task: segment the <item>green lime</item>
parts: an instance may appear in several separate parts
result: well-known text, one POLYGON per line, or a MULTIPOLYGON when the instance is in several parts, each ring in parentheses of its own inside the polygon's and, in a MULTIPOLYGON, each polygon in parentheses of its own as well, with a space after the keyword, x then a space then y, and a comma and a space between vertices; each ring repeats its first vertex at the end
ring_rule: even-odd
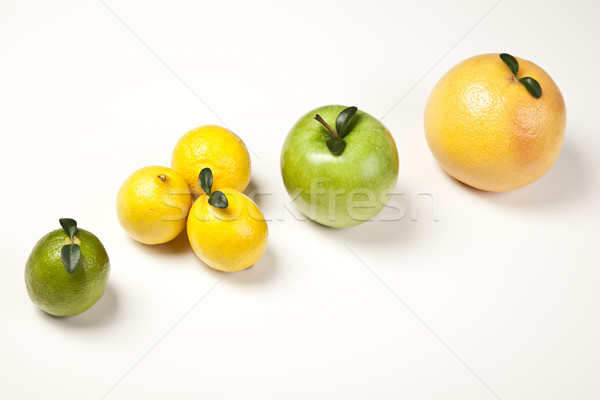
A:
POLYGON ((47 313, 56 316, 71 316, 84 312, 96 303, 104 293, 110 270, 109 258, 104 247, 98 238, 88 231, 78 228, 75 221, 71 219, 60 219, 63 228, 50 232, 40 239, 34 247, 27 261, 25 269, 25 280, 28 293, 34 304, 47 313))

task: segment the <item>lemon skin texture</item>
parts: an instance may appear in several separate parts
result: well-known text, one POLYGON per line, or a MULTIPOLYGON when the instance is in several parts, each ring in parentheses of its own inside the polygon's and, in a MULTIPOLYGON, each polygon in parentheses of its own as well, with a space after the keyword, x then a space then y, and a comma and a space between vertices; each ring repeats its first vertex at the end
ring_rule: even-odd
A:
POLYGON ((243 192, 249 183, 251 176, 251 162, 249 153, 243 141, 231 131, 222 127, 211 125, 196 128, 188 132, 179 139, 172 154, 171 167, 181 174, 187 182, 195 198, 205 194, 198 182, 199 172, 205 168, 210 168, 213 174, 213 190, 219 190, 223 188, 231 188, 243 192))
POLYGON ((542 96, 535 99, 520 82, 516 80, 510 70, 497 54, 486 54, 470 58, 460 63, 447 72, 435 86, 427 102, 424 115, 424 128, 428 144, 433 154, 445 171, 454 178, 470 186, 487 191, 509 191, 528 185, 543 176, 551 167, 559 155, 563 144, 566 124, 565 104, 560 90, 550 76, 542 68, 531 62, 517 57, 519 64, 518 77, 531 77, 538 81, 542 89, 542 96))
POLYGON ((61 260, 61 250, 64 245, 72 242, 62 229, 52 231, 40 239, 34 247, 26 263, 25 272, 25 281, 28 294, 34 304, 46 313, 56 316, 71 316, 79 314, 87 310, 95 304, 104 294, 110 271, 110 264, 108 255, 104 247, 97 237, 88 231, 78 228, 73 241, 81 247, 81 256, 80 261, 73 273, 68 273, 61 260))
POLYGON ((166 243, 179 235, 185 227, 188 213, 192 203, 192 198, 187 184, 184 178, 171 168, 156 166, 142 168, 135 172, 125 180, 118 193, 116 202, 118 219, 122 227, 132 238, 141 243, 151 245, 166 243))
POLYGON ((188 217, 187 232, 192 249, 203 262, 214 269, 227 272, 243 270, 252 266, 263 254, 266 248, 268 240, 268 228, 263 214, 253 201, 242 193, 234 189, 227 188, 222 190, 228 200, 229 206, 223 210, 209 205, 207 195, 200 196, 194 203, 188 217))

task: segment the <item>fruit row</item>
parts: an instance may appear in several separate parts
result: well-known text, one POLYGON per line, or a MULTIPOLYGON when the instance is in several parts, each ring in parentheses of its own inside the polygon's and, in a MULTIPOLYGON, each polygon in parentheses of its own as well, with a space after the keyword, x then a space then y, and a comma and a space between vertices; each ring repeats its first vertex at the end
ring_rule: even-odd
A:
MULTIPOLYGON (((535 181, 547 172, 558 157, 563 144, 566 121, 565 105, 560 91, 548 74, 534 63, 502 53, 481 55, 465 60, 446 73, 433 89, 425 107, 424 129, 428 145, 444 170, 455 179, 480 190, 501 191, 517 189, 535 181)), ((202 126, 187 133, 178 141, 172 154, 171 168, 155 166, 140 169, 127 178, 117 195, 117 213, 120 224, 133 239, 148 245, 165 243, 175 238, 187 227, 187 236, 194 252, 207 266, 223 271, 237 271, 251 267, 264 253, 268 238, 268 229, 264 216, 256 204, 243 193, 251 179, 251 163, 248 151, 242 140, 231 131, 217 126, 202 126)), ((280 162, 284 185, 297 208, 313 221, 336 228, 348 227, 370 220, 380 212, 389 200, 398 178, 399 161, 395 141, 386 127, 374 117, 355 107, 329 105, 308 112, 293 126, 284 142, 280 162)), ((103 294, 109 270, 108 255, 99 240, 70 219, 60 219, 62 229, 49 233, 36 244, 26 264, 26 284, 31 299, 43 310, 54 315, 75 315, 92 306, 103 294)))

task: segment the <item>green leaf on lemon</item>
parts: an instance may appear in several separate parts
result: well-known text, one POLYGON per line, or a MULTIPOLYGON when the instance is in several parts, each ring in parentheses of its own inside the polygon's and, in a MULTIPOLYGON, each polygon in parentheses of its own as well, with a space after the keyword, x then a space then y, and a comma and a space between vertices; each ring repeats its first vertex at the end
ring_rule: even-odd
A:
POLYGON ((523 78, 519 78, 518 80, 522 83, 532 96, 536 98, 536 99, 540 98, 542 94, 542 90, 540 84, 534 79, 530 77, 525 77, 523 78))
POLYGON ((206 168, 202 169, 199 175, 199 182, 201 187, 207 195, 210 195, 211 193, 213 182, 213 177, 212 172, 210 168, 206 168))
POLYGON ((79 245, 74 243, 65 245, 61 249, 61 259, 64 266, 68 273, 73 273, 78 265, 81 258, 81 249, 79 245))
POLYGON ((328 148, 333 155, 338 155, 342 153, 345 147, 346 143, 342 138, 338 141, 337 141, 333 139, 329 139, 325 142, 328 148))
POLYGON ((502 53, 501 55, 500 53, 500 57, 504 63, 508 66, 512 73, 516 76, 518 73, 519 68, 519 64, 517 60, 511 55, 506 53, 502 53))
POLYGON ((336 120, 336 130, 339 136, 343 139, 349 132, 349 126, 352 119, 357 111, 357 107, 352 106, 347 108, 340 112, 336 120))
POLYGON ((59 219, 59 221, 64 231, 69 237, 72 241, 77 230, 77 223, 74 219, 68 218, 63 218, 59 219))
POLYGON ((208 203, 212 206, 217 208, 224 209, 228 207, 228 201, 226 196, 220 191, 214 191, 210 196, 208 200, 208 203))

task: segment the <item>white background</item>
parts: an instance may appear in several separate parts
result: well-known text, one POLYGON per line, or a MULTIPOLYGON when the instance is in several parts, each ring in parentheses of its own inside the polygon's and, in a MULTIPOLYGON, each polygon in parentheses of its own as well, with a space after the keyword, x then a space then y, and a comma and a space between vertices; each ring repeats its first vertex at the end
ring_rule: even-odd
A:
POLYGON ((328 1, 68 1, 2 1, 0 7, 0 159, 2 175, 2 267, 0 273, 0 397, 4 399, 483 399, 600 399, 600 279, 598 250, 600 143, 598 124, 600 9, 596 1, 328 1), (429 92, 446 70, 467 57, 488 52, 507 52, 536 62, 550 73, 563 92, 569 113, 565 145, 556 165, 541 180, 523 189, 503 194, 485 193, 467 188, 445 175, 429 151, 423 133, 422 112, 429 92), (266 253, 253 269, 226 275, 210 270, 195 257, 183 235, 167 246, 148 247, 135 243, 121 230, 115 215, 115 197, 120 184, 131 172, 146 165, 169 165, 174 142, 189 129, 204 124, 228 125, 252 150, 253 176, 250 189, 264 194, 256 199, 269 221, 270 239, 266 253), (279 173, 280 148, 290 127, 307 110, 330 103, 354 105, 383 120, 397 141, 401 167, 395 200, 404 214, 342 231, 295 219, 279 173), (24 263, 36 240, 58 226, 59 217, 72 217, 102 240, 111 256, 112 270, 106 294, 91 310, 72 318, 53 318, 38 310, 28 299, 23 279, 24 263))

